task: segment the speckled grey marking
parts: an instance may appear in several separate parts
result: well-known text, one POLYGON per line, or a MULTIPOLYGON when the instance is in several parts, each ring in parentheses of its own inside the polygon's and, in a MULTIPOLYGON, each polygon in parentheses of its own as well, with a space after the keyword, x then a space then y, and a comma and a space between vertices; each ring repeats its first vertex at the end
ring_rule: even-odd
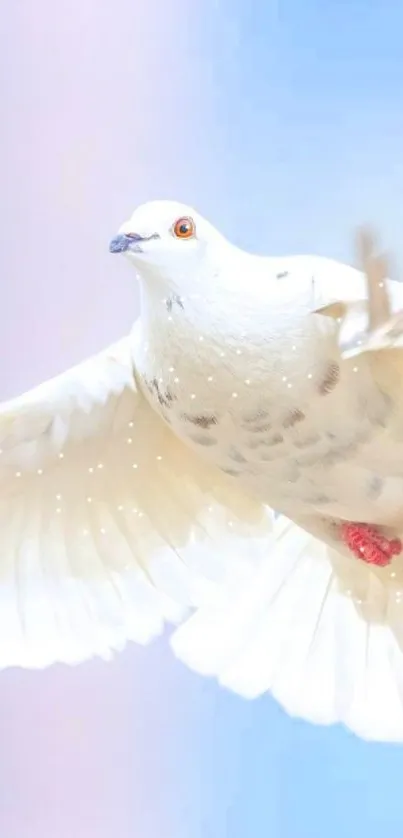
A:
POLYGON ((323 505, 327 504, 331 502, 331 498, 326 495, 327 494, 322 493, 318 493, 317 495, 312 496, 309 498, 307 498, 307 502, 313 505, 323 505))
POLYGON ((262 409, 258 409, 252 412, 244 414, 243 421, 246 425, 258 423, 268 418, 269 414, 266 410, 262 409))
POLYGON ((373 475, 369 483, 367 493, 368 497, 372 500, 377 500, 379 497, 382 491, 384 483, 383 479, 378 475, 373 475))
POLYGON ((255 450, 261 447, 266 447, 271 445, 271 442, 266 438, 254 438, 256 439, 251 439, 246 442, 247 447, 250 449, 255 450))
POLYGON ((319 458, 322 464, 326 466, 334 465, 350 457, 357 452, 357 445, 354 441, 339 448, 331 450, 326 453, 319 458))
POLYGON ((184 309, 184 305, 182 300, 180 296, 176 294, 174 294, 166 300, 166 307, 169 313, 170 312, 171 312, 173 308, 174 304, 175 304, 183 310, 184 309))
POLYGON ((283 421, 283 427, 286 429, 291 428, 305 419, 306 417, 305 415, 300 409, 296 408, 287 415, 283 421))
POLYGON ((201 435, 192 435, 190 438, 196 443, 202 446, 209 447, 213 446, 217 444, 217 440, 211 436, 206 436, 199 434, 201 435))
POLYGON ((233 469, 225 467, 224 467, 220 470, 230 476, 234 477, 238 477, 240 473, 233 469))
POLYGON ((262 450, 259 454, 259 458, 260 462, 268 463, 272 463, 279 459, 280 456, 276 447, 277 446, 272 446, 271 448, 267 448, 262 450))
POLYGON ((333 362, 328 365, 326 373, 323 379, 319 385, 318 390, 320 395, 326 395, 332 392, 336 386, 340 378, 340 368, 338 364, 333 362))
POLYGON ((176 396, 173 395, 169 388, 165 391, 161 391, 159 383, 155 377, 151 382, 146 382, 148 388, 151 393, 156 396, 160 405, 166 407, 166 408, 170 407, 172 402, 176 400, 176 396))
POLYGON ((278 434, 274 434, 271 438, 266 441, 266 445, 269 446, 275 446, 284 442, 284 439, 282 435, 277 433, 278 434))
POLYGON ((169 388, 164 392, 161 391, 160 386, 156 378, 153 378, 153 380, 144 382, 149 392, 153 396, 157 398, 161 407, 170 408, 172 402, 176 401, 176 397, 173 394, 169 388))
POLYGON ((289 275, 289 271, 284 271, 277 273, 276 276, 277 279, 281 279, 285 278, 289 275))
POLYGON ((321 438, 319 434, 312 434, 311 436, 301 439, 297 439, 293 440, 294 446, 299 449, 303 449, 315 445, 319 442, 321 438))
POLYGON ((218 423, 217 417, 213 415, 194 415, 183 414, 182 418, 186 421, 206 430, 218 423))
POLYGON ((266 424, 262 424, 255 426, 249 426, 248 428, 248 432, 253 433, 259 434, 262 433, 266 433, 271 430, 271 426, 272 427, 270 423, 264 423, 266 424))
POLYGON ((245 457, 234 447, 231 447, 231 448, 228 454, 229 458, 233 460, 238 463, 246 463, 247 461, 245 457))
POLYGON ((314 449, 310 448, 307 452, 302 454, 298 457, 296 461, 298 466, 302 469, 309 468, 317 465, 323 461, 323 459, 315 448, 314 449))

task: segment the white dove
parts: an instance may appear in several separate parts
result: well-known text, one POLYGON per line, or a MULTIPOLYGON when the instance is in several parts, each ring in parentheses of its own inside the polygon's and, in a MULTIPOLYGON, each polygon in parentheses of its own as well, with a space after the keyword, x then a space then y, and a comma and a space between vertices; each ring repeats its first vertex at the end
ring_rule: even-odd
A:
POLYGON ((403 354, 399 346, 403 286, 386 278, 386 264, 372 254, 370 240, 364 241, 363 272, 321 257, 261 258, 234 247, 194 210, 177 203, 160 201, 140 206, 110 244, 110 251, 124 254, 136 268, 141 290, 141 315, 130 336, 101 354, 0 408, 0 666, 43 667, 57 661, 72 664, 122 648, 128 639, 146 643, 161 632, 165 620, 178 624, 196 610, 170 638, 175 653, 193 669, 217 677, 222 684, 248 698, 270 691, 289 713, 324 725, 340 721, 364 738, 403 741, 403 497, 403 354))

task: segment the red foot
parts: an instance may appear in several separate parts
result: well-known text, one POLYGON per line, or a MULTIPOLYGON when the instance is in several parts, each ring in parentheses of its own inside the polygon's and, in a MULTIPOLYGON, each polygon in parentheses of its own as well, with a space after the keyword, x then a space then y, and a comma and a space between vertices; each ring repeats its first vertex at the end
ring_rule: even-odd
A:
POLYGON ((341 530, 342 538, 344 542, 356 557, 365 562, 371 564, 381 567, 388 565, 394 556, 400 554, 403 548, 402 542, 398 539, 389 539, 384 536, 374 527, 366 524, 356 523, 343 523, 341 530))

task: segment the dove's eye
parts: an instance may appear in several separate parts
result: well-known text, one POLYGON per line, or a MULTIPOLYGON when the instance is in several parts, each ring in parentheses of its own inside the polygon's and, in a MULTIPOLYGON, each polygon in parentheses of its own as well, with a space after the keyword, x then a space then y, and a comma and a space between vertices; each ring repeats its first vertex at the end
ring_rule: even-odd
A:
POLYGON ((178 219, 175 223, 173 227, 173 233, 177 238, 186 239, 190 238, 195 235, 195 225, 193 220, 189 217, 183 217, 178 219))

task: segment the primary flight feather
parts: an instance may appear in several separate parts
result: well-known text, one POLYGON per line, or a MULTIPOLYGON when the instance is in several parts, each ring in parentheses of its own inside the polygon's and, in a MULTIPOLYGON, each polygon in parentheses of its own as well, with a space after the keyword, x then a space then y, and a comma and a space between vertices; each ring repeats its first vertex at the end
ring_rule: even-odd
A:
POLYGON ((0 408, 0 666, 42 667, 57 661, 71 664, 121 648, 128 639, 146 643, 162 631, 165 621, 182 624, 170 639, 176 654, 190 666, 249 698, 270 690, 289 712, 324 725, 340 721, 365 738, 403 741, 403 397, 402 380, 403 286, 387 278, 387 264, 372 251, 371 238, 362 238, 362 272, 331 260, 312 256, 273 258, 254 257, 233 246, 194 210, 173 202, 154 202, 139 207, 110 244, 111 252, 124 254, 136 269, 141 289, 141 315, 129 336, 99 355, 0 408))

